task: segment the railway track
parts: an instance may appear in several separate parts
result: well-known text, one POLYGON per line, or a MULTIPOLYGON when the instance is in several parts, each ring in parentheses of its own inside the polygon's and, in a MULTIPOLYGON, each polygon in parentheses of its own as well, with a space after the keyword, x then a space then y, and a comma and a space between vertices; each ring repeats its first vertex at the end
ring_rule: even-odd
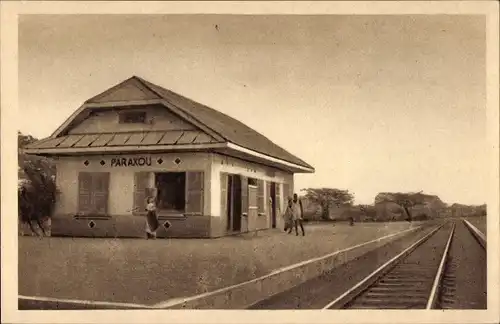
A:
MULTIPOLYGON (((440 225, 421 239, 381 266, 356 285, 337 298, 326 305, 322 309, 437 309, 450 308, 453 303, 454 287, 454 270, 457 265, 450 261, 450 250, 457 225, 465 227, 472 233, 470 239, 477 238, 477 233, 473 233, 474 229, 465 222, 449 221, 440 225)), ((462 235, 466 229, 460 228, 462 235)))

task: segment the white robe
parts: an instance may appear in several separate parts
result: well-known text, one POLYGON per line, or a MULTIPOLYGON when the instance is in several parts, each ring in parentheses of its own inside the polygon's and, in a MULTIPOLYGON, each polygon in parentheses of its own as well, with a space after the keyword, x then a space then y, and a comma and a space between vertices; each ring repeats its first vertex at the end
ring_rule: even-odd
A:
POLYGON ((294 221, 302 219, 301 210, 299 201, 292 203, 292 218, 294 221))

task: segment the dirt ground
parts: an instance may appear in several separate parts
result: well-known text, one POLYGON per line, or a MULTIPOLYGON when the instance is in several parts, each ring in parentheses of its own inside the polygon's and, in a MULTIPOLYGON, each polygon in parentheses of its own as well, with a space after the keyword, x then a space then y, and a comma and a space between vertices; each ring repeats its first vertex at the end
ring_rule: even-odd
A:
POLYGON ((261 231, 258 236, 247 235, 214 239, 161 239, 155 240, 133 239, 62 238, 52 237, 42 239, 34 237, 19 237, 19 295, 100 301, 148 304, 161 302, 174 298, 190 296, 246 281, 269 273, 277 269, 365 242, 416 226, 421 223, 398 222, 394 223, 359 223, 352 227, 345 224, 317 224, 306 226, 306 237, 289 235, 277 230, 261 231))

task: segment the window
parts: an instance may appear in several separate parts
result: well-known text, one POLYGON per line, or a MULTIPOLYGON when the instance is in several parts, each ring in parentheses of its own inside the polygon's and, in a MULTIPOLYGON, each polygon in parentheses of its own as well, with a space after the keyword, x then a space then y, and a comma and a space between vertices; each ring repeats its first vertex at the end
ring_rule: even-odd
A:
POLYGON ((173 214, 194 215, 203 215, 204 205, 204 172, 190 171, 188 172, 162 172, 158 173, 144 172, 136 172, 134 183, 134 215, 145 215, 146 202, 146 198, 150 196, 156 196, 158 212, 161 214, 173 214), (150 183, 150 179, 153 180, 150 176, 155 179, 150 183))
POLYGON ((79 202, 78 206, 79 212, 83 214, 104 215, 107 213, 109 184, 109 172, 80 172, 78 177, 79 187, 79 202))
POLYGON ((145 123, 146 119, 146 112, 142 111, 129 111, 127 112, 123 112, 119 113, 119 122, 122 123, 145 123))
POLYGON ((168 172, 166 173, 155 173, 155 179, 157 191, 157 206, 159 210, 170 211, 179 211, 183 212, 185 210, 186 200, 186 172, 168 172))

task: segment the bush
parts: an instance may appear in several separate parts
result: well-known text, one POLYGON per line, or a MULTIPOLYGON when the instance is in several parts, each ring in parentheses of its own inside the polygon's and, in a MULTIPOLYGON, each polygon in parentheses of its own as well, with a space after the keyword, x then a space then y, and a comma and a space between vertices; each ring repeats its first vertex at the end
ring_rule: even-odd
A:
POLYGON ((56 195, 59 193, 56 188, 55 179, 56 172, 55 166, 52 160, 42 157, 24 154, 22 150, 25 146, 38 140, 30 135, 25 135, 18 131, 18 210, 20 223, 21 222, 29 225, 31 230, 35 232, 31 221, 35 221, 45 234, 42 224, 44 220, 51 217, 55 206, 56 195))
POLYGON ((29 224, 32 230, 31 222, 35 221, 40 225, 44 219, 51 217, 54 209, 57 192, 55 182, 55 168, 52 161, 45 158, 20 154, 19 159, 18 205, 19 219, 22 223, 29 224))
POLYGON ((421 214, 417 214, 417 215, 412 217, 412 220, 415 221, 422 221, 430 219, 430 217, 425 213, 419 213, 421 214))
POLYGON ((304 216, 303 214, 304 221, 308 221, 307 222, 311 221, 318 220, 317 213, 315 212, 308 211, 304 211, 304 216))

